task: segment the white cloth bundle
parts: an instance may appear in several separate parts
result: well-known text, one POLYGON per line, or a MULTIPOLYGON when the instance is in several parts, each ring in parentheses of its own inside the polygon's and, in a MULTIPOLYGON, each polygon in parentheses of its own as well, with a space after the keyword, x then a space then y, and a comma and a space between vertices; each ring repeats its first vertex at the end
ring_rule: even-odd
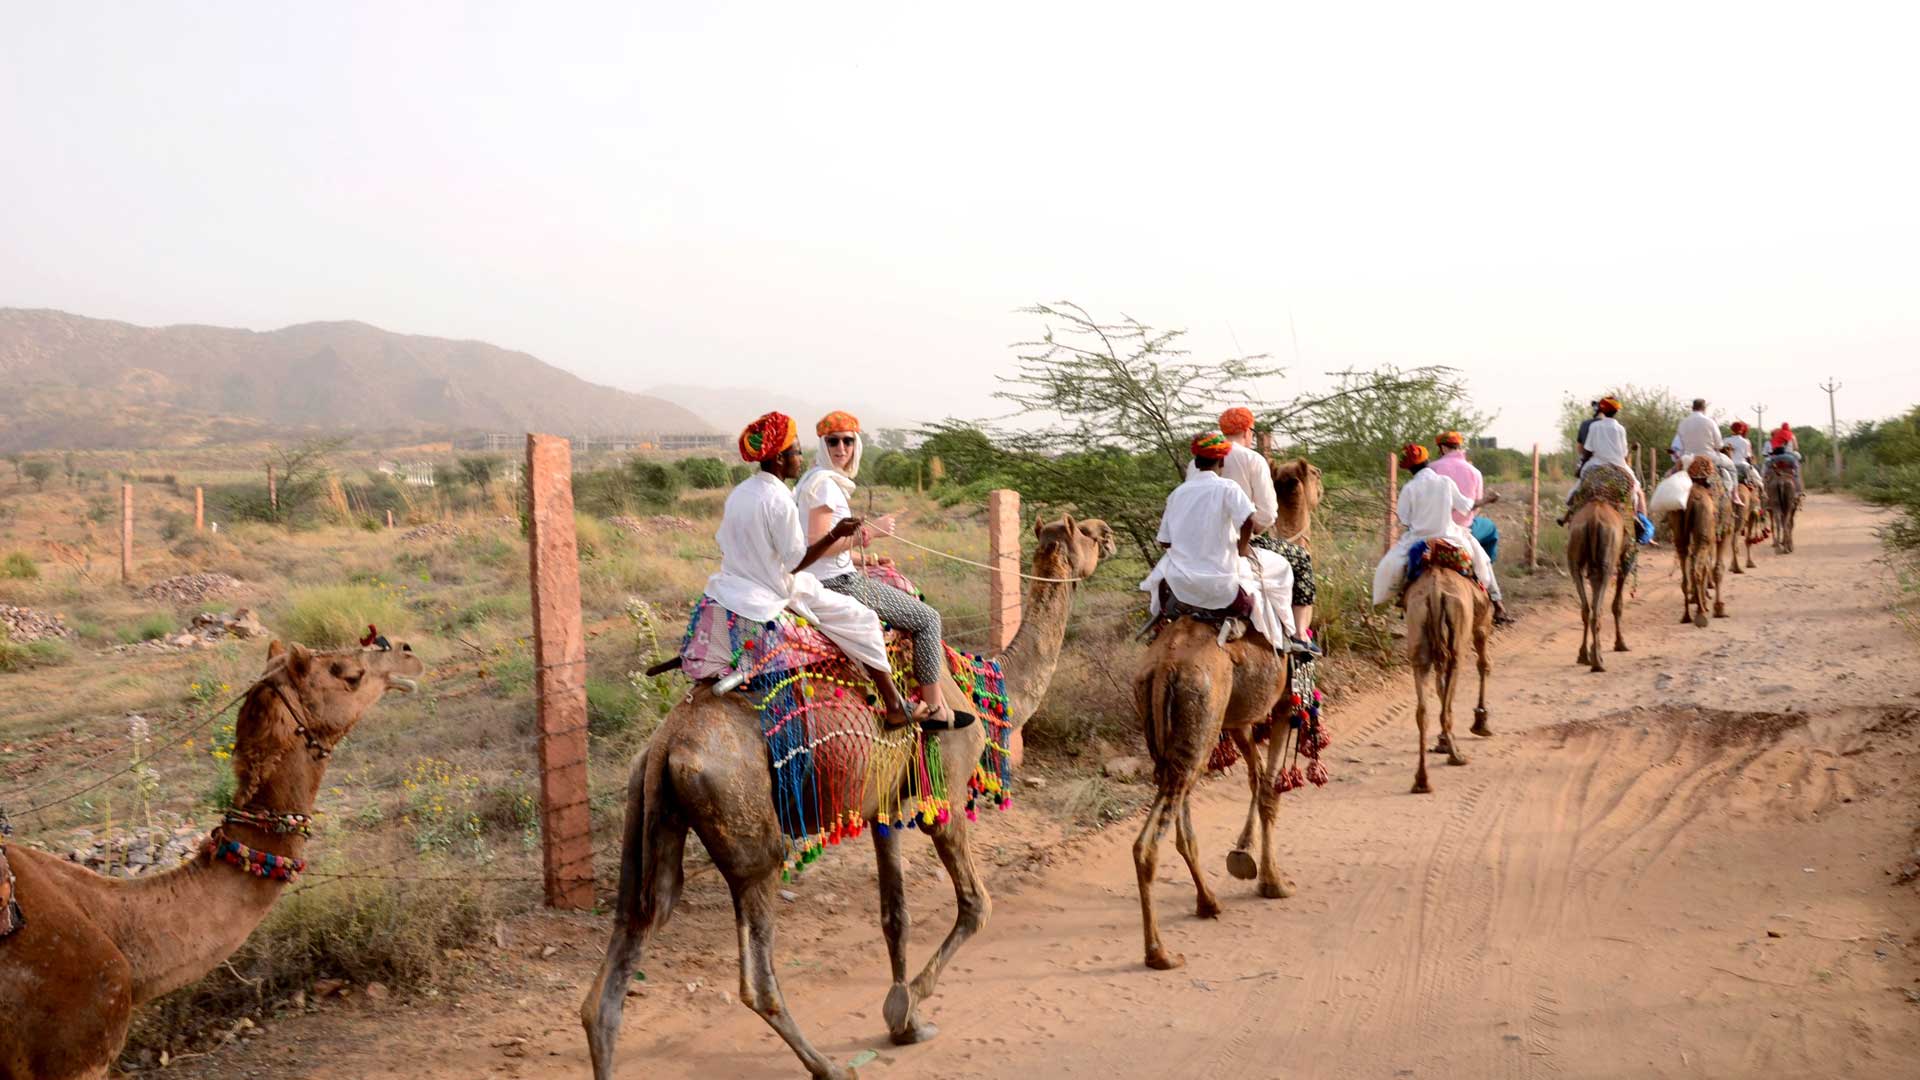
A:
POLYGON ((1651 518, 1658 519, 1666 514, 1684 509, 1691 484, 1690 479, 1684 471, 1672 474, 1658 484, 1648 505, 1648 513, 1651 518))

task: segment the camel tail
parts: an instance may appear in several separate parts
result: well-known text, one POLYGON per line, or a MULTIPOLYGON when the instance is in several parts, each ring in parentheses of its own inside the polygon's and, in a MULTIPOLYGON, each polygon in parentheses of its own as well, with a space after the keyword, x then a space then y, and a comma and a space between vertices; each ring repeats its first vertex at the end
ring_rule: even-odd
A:
POLYGON ((632 925, 647 926, 664 923, 678 897, 681 875, 672 868, 656 866, 665 853, 654 850, 648 824, 662 810, 669 783, 662 754, 649 746, 642 748, 632 763, 629 780, 616 911, 632 925), (660 874, 664 869, 671 884, 662 894, 660 874))
POLYGON ((1464 618, 1464 614, 1456 615, 1454 601, 1443 593, 1437 593, 1426 607, 1425 637, 1428 644, 1430 659, 1434 667, 1443 672, 1452 671, 1457 654, 1456 627, 1464 618))
POLYGON ((1154 672, 1149 693, 1149 702, 1144 726, 1150 756, 1157 766, 1162 760, 1174 723, 1174 713, 1177 690, 1175 673, 1170 667, 1154 672))

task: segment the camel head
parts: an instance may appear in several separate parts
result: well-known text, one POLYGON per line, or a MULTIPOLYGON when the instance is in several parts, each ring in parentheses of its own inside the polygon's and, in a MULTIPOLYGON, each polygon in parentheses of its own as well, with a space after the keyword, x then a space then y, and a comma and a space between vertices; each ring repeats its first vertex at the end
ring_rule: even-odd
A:
POLYGON ((1320 468, 1311 464, 1305 457, 1296 457, 1288 462, 1270 462, 1270 471, 1279 504, 1285 511, 1312 514, 1321 502, 1323 491, 1320 468))
MULTIPOLYGON (((315 651, 296 643, 289 648, 276 640, 269 646, 268 663, 260 681, 247 694, 236 721, 233 762, 238 782, 234 805, 243 806, 270 781, 286 780, 298 788, 318 784, 323 761, 375 703, 390 691, 410 692, 417 688, 416 678, 425 674, 425 665, 404 641, 387 649, 361 648, 315 651), (309 764, 305 769, 282 769, 283 764, 296 761, 309 764)), ((296 791, 289 793, 310 803, 313 791, 296 791)))
POLYGON ((1094 572, 1101 560, 1115 554, 1117 546, 1114 530, 1104 521, 1097 519, 1075 520, 1069 513, 1056 520, 1035 520, 1035 531, 1039 542, 1034 559, 1035 571, 1044 576, 1087 578, 1094 572))

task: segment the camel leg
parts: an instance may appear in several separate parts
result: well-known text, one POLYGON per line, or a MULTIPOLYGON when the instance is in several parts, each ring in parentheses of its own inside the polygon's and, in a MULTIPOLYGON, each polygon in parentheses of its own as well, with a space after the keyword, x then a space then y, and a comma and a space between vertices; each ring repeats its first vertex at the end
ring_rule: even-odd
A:
POLYGON ((1260 819, 1260 841, 1261 847, 1257 891, 1265 899, 1283 899, 1294 895, 1297 890, 1296 883, 1280 871, 1274 841, 1274 826, 1282 798, 1278 783, 1280 773, 1285 764, 1284 756, 1277 752, 1270 756, 1267 772, 1257 802, 1260 819))
POLYGON ((1724 581, 1723 575, 1724 571, 1723 561, 1717 546, 1712 569, 1713 618, 1727 618, 1723 595, 1724 581))
POLYGON ((1618 652, 1630 651, 1622 633, 1622 622, 1627 576, 1626 566, 1622 563, 1614 575, 1612 607, 1613 624, 1615 631, 1615 639, 1613 651, 1618 652))
POLYGON ((1581 607, 1581 622, 1582 636, 1575 664, 1592 664, 1594 660, 1590 654, 1590 639, 1588 630, 1592 607, 1584 568, 1574 563, 1570 558, 1570 568, 1581 607))
POLYGON ((629 984, 643 957, 647 941, 671 914, 682 887, 686 824, 676 820, 650 820, 645 812, 644 780, 646 751, 636 758, 630 780, 619 897, 612 935, 601 968, 582 1004, 582 1020, 586 1031, 595 1080, 612 1080, 617 1042, 621 1030, 624 1002, 629 984))
POLYGON ((871 829, 870 833, 875 849, 882 929, 887 948, 892 982, 883 1006, 883 1015, 892 1041, 899 1046, 929 1040, 937 1034, 937 1028, 920 1020, 917 1013, 917 999, 907 984, 907 949, 910 921, 906 900, 899 831, 871 829))
MULTIPOLYGON (((1474 723, 1470 731, 1477 736, 1490 737, 1493 733, 1488 722, 1488 711, 1486 705, 1486 689, 1491 667, 1488 651, 1488 639, 1487 624, 1476 619, 1474 641, 1478 679, 1477 701, 1474 713, 1474 723)), ((1595 650, 1597 656, 1597 635, 1595 650)))
POLYGON ((786 1006, 777 982, 774 957, 776 922, 774 876, 770 873, 752 879, 728 880, 733 894, 740 953, 742 1003, 758 1014, 788 1043, 812 1076, 826 1080, 855 1080, 855 1071, 837 1065, 818 1052, 803 1035, 786 1006))
POLYGON ((1426 762, 1426 753, 1428 722, 1426 691, 1427 665, 1416 660, 1414 671, 1414 682, 1416 694, 1416 712, 1418 755, 1418 764, 1415 778, 1411 791, 1416 794, 1430 793, 1426 762))
POLYGON ((1582 590, 1583 632, 1587 660, 1592 672, 1604 672, 1605 668, 1599 644, 1602 607, 1605 596, 1606 575, 1604 569, 1596 571, 1590 569, 1586 572, 1591 574, 1595 580, 1588 582, 1583 580, 1582 590))
POLYGON ((1461 657, 1456 643, 1448 658, 1437 686, 1439 698, 1441 738, 1444 743, 1449 765, 1460 766, 1467 764, 1467 760, 1459 751, 1453 729, 1453 708, 1461 657))
POLYGON ((1176 791, 1163 785, 1155 796, 1133 850, 1137 881, 1142 909, 1146 965, 1157 970, 1172 970, 1185 964, 1184 956, 1167 952, 1160 939, 1152 896, 1152 889, 1157 860, 1157 849, 1169 825, 1174 803, 1184 795, 1185 782, 1175 781, 1176 791))
POLYGON ((1186 862, 1196 887, 1196 916, 1200 918, 1218 918, 1222 909, 1200 865, 1198 844, 1191 818, 1190 790, 1180 801, 1175 831, 1175 842, 1177 850, 1186 862))
POLYGON ((956 897, 956 921, 939 948, 912 983, 913 998, 916 1002, 926 1000, 934 993, 939 978, 958 951, 969 939, 985 927, 991 915, 992 902, 972 855, 966 819, 954 814, 947 824, 927 830, 954 886, 956 897))
MULTIPOLYGON (((1228 733, 1247 765, 1250 788, 1250 802, 1244 826, 1234 849, 1227 854, 1226 861, 1229 874, 1239 880, 1254 880, 1257 876, 1257 866, 1249 850, 1252 844, 1258 805, 1261 797, 1264 775, 1250 728, 1233 728, 1228 733)), ((1283 740, 1285 728, 1281 728, 1270 735, 1270 741, 1283 740)))

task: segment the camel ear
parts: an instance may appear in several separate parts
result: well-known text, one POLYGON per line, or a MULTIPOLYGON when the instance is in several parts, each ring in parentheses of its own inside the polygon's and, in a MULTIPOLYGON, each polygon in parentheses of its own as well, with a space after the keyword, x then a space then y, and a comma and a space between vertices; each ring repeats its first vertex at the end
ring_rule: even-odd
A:
POLYGON ((1044 540, 1049 523, 1043 518, 1036 517, 1034 525, 1035 536, 1044 540))
POLYGON ((285 655, 287 650, 280 640, 274 639, 270 644, 268 650, 267 657, 269 661, 276 659, 285 655))
POLYGON ((304 645, 294 643, 288 656, 287 670, 296 683, 300 683, 305 681, 311 671, 315 655, 304 645))
POLYGON ((1063 515, 1062 523, 1067 531, 1071 532, 1076 531, 1076 525, 1072 515, 1069 513, 1063 515))

